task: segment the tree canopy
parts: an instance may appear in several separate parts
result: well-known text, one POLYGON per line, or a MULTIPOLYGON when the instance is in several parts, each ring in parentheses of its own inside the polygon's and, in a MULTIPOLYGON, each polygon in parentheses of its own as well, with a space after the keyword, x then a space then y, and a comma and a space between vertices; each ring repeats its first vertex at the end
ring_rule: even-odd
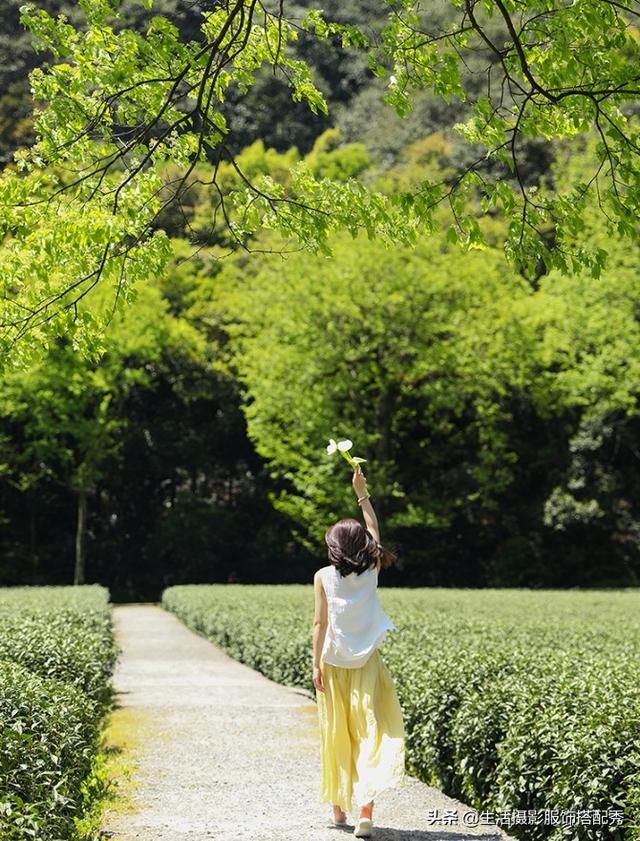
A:
POLYGON ((3 581, 35 583, 88 579, 108 581, 117 593, 156 598, 161 584, 203 580, 309 580, 327 522, 353 505, 348 472, 324 453, 328 438, 351 437, 366 462, 385 541, 398 549, 402 565, 389 578, 417 584, 552 586, 637 583, 640 569, 637 456, 639 356, 635 190, 635 8, 597 0, 563 3, 433 3, 427 16, 409 3, 373 5, 367 0, 327 5, 323 16, 305 4, 271 7, 250 3, 180 6, 172 1, 51 3, 22 7, 22 18, 43 53, 26 56, 23 38, 14 61, 32 67, 34 118, 2 134, 2 115, 19 88, 0 40, 0 71, 10 83, 0 101, 0 147, 18 151, 0 175, 4 227, 0 250, 0 406, 0 514, 3 581))
POLYGON ((19 149, 0 179, 3 231, 0 265, 3 357, 22 365, 54 335, 71 334, 89 356, 100 352, 96 336, 115 308, 130 299, 132 285, 165 269, 171 249, 158 221, 163 211, 198 184, 197 163, 212 162, 210 181, 218 196, 211 214, 222 217, 238 247, 248 247, 257 231, 270 227, 308 249, 326 253, 333 230, 361 231, 390 243, 411 244, 443 222, 438 210, 446 206, 449 238, 467 248, 486 243, 484 217, 499 208, 509 219, 502 242, 507 259, 528 277, 556 268, 565 274, 585 267, 598 277, 606 260, 606 248, 573 242, 586 206, 597 204, 610 232, 637 243, 638 196, 637 155, 638 47, 635 6, 606 0, 453 0, 423 11, 414 0, 388 0, 385 14, 371 21, 330 19, 315 9, 242 0, 202 8, 197 32, 180 26, 165 14, 154 14, 154 0, 139 0, 148 16, 138 30, 118 25, 122 5, 115 0, 82 0, 82 25, 27 2, 20 15, 37 48, 50 52, 54 61, 32 70, 31 84, 37 107, 34 145, 19 149), (338 42, 343 50, 363 55, 371 72, 386 82, 379 95, 396 114, 408 115, 414 99, 426 90, 443 102, 464 104, 456 130, 471 152, 446 177, 428 177, 389 194, 353 177, 345 180, 311 172, 303 160, 292 166, 285 185, 267 174, 252 178, 239 167, 233 145, 234 110, 225 107, 227 98, 249 95, 266 67, 287 84, 291 97, 316 114, 327 113, 327 103, 308 64, 293 48, 301 37, 338 42), (529 184, 524 160, 528 142, 569 138, 595 130, 598 138, 586 176, 558 187, 542 177, 529 184), (111 303, 105 308, 84 306, 99 281, 111 289, 111 303), (222 164, 234 168, 239 183, 228 193, 220 186, 222 164))

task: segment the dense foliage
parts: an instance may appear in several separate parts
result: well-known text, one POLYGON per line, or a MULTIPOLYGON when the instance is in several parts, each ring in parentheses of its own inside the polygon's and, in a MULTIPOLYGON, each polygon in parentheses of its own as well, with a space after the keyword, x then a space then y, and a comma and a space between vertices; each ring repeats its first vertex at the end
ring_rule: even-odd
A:
MULTIPOLYGON (((610 238, 595 208, 584 211, 576 242, 608 245, 610 265, 600 278, 547 272, 531 282, 512 270, 498 245, 505 220, 498 213, 488 245, 463 254, 442 225, 439 233, 391 250, 364 237, 333 236, 331 258, 291 252, 285 259, 262 253, 283 243, 263 233, 253 253, 232 250, 223 226, 209 222, 215 194, 202 164, 201 185, 190 193, 184 215, 166 212, 162 223, 172 238, 172 264, 168 273, 137 289, 136 300, 114 318, 103 337, 106 352, 89 364, 68 340, 60 340, 39 363, 4 374, 0 388, 0 471, 2 487, 4 582, 45 583, 85 580, 107 583, 118 597, 158 598, 162 586, 192 582, 307 581, 328 522, 356 511, 347 470, 326 457, 324 445, 331 436, 351 437, 365 459, 385 540, 400 551, 393 583, 480 586, 610 586, 637 583, 640 577, 635 440, 638 428, 638 258, 621 240, 610 238), (186 227, 198 234, 204 244, 195 254, 185 238, 186 227)), ((381 174, 362 143, 343 144, 332 130, 321 135, 303 160, 295 149, 280 154, 257 141, 238 156, 245 170, 287 183, 292 163, 301 159, 314 172, 371 180, 391 192, 431 171, 448 172, 454 150, 441 133, 409 145, 396 165, 381 174)), ((575 144, 557 150, 556 183, 582 177, 590 151, 575 144)), ((229 166, 221 169, 229 189, 238 179, 229 166)))
POLYGON ((0 836, 8 841, 23 841, 30 838, 46 841, 79 838, 79 823, 91 801, 93 764, 100 747, 100 725, 112 698, 110 679, 118 652, 111 624, 108 591, 98 586, 80 588, 15 588, 0 591, 0 836))
MULTIPOLYGON (((640 816, 640 633, 638 593, 485 590, 481 592, 437 589, 380 589, 380 599, 399 630, 390 633, 381 650, 397 685, 404 716, 407 741, 407 770, 479 810, 497 811, 505 809, 625 810, 621 826, 531 824, 505 827, 507 832, 526 841, 560 841, 568 836, 577 841, 634 841, 640 816)), ((224 648, 229 654, 276 681, 314 691, 311 676, 313 593, 312 587, 217 586, 174 586, 163 593, 162 604, 195 631, 224 648)))
MULTIPOLYGON (((136 302, 111 326, 108 351, 95 365, 88 365, 67 342, 53 348, 42 364, 5 376, 0 393, 2 416, 0 435, 3 516, 11 525, 0 537, 2 549, 1 575, 4 582, 37 584, 94 581, 108 582, 116 599, 143 597, 156 600, 163 585, 188 581, 226 580, 230 574, 261 581, 276 560, 293 554, 281 516, 273 516, 266 494, 270 482, 248 439, 234 381, 216 366, 203 336, 188 319, 176 316, 178 284, 163 297, 158 284, 141 289, 136 302)), ((189 272, 183 278, 188 288, 189 272)))
MULTIPOLYGON (((545 273, 533 285, 512 271, 497 245, 504 220, 498 215, 491 244, 463 255, 445 229, 409 247, 390 249, 364 238, 333 237, 331 259, 297 252, 283 261, 240 253, 226 262, 211 284, 204 280, 188 313, 215 323, 229 338, 221 351, 242 387, 248 434, 282 489, 270 495, 275 507, 289 517, 297 539, 312 553, 324 553, 322 537, 328 523, 350 512, 354 497, 344 467, 327 458, 322 444, 334 435, 353 438, 366 462, 384 537, 400 550, 399 573, 393 583, 526 586, 611 585, 640 581, 634 443, 638 419, 638 368, 637 257, 618 240, 609 240, 610 266, 600 279, 545 273)), ((446 168, 449 151, 438 138, 408 150, 406 162, 386 172, 387 184, 399 184, 432 167, 446 168)), ((589 153, 574 145, 562 151, 554 180, 577 178, 589 153)), ((604 243, 608 237, 594 210, 585 212, 576 242, 604 243)), ((354 159, 353 146, 331 150, 333 167, 354 159)))
MULTIPOLYGON (((21 7, 20 22, 31 33, 35 49, 52 58, 29 75, 36 107, 33 144, 17 149, 0 177, 0 203, 3 207, 0 277, 0 345, 13 365, 26 365, 59 334, 71 335, 89 359, 99 352, 97 336, 112 307, 131 301, 133 286, 165 270, 171 255, 166 235, 156 224, 168 204, 178 204, 199 179, 195 171, 200 162, 214 163, 210 182, 218 191, 212 215, 221 217, 237 245, 247 246, 256 232, 269 227, 296 241, 301 247, 326 253, 334 230, 364 231, 390 243, 414 243, 419 233, 433 233, 437 226, 437 210, 446 208, 450 238, 471 248, 487 242, 484 217, 503 210, 510 223, 500 232, 506 258, 528 277, 536 273, 539 265, 567 273, 585 267, 598 278, 607 256, 606 248, 571 241, 586 208, 595 205, 610 232, 638 244, 635 222, 640 194, 635 173, 638 148, 636 67, 639 49, 634 11, 619 3, 585 0, 571 4, 512 0, 443 1, 427 13, 418 2, 390 0, 369 19, 367 2, 321 11, 295 4, 269 4, 260 0, 222 0, 212 10, 196 3, 192 17, 174 13, 165 1, 154 8, 154 0, 122 5, 119 0, 83 0, 82 19, 69 21, 56 2, 44 8, 28 3, 21 7), (234 138, 236 105, 241 98, 245 111, 270 92, 265 79, 272 74, 287 90, 288 98, 316 115, 330 114, 322 87, 322 69, 333 64, 334 72, 350 91, 341 94, 336 79, 326 87, 343 108, 365 86, 357 77, 364 67, 383 84, 373 90, 393 114, 408 116, 424 91, 447 106, 455 102, 463 106, 443 113, 467 151, 446 178, 427 176, 404 190, 387 194, 351 176, 347 180, 315 173, 301 162, 291 167, 287 188, 270 177, 253 177, 237 163, 238 140, 248 140, 242 106, 238 105, 239 137, 234 138), (560 190, 529 163, 541 141, 558 141, 597 130, 597 140, 585 179, 571 181, 560 190), (231 166, 242 182, 226 196, 220 164, 231 166), (109 304, 90 294, 99 284, 108 292, 109 304), (132 25, 131 7, 148 14, 132 25), (166 179, 166 163, 179 168, 179 175, 166 179), (338 44, 342 53, 324 49, 324 44, 338 44), (308 39, 302 53, 297 48, 301 37, 308 39)), ((268 121, 255 120, 253 132, 268 121)))
MULTIPOLYGON (((0 358, 0 582, 13 583, 101 581, 119 598, 157 598, 162 587, 181 582, 307 580, 328 521, 354 512, 348 476, 323 454, 330 436, 352 437, 367 464, 385 539, 400 551, 394 583, 494 586, 604 586, 637 583, 640 577, 640 516, 636 461, 638 374, 637 246, 629 246, 629 224, 602 215, 610 199, 602 179, 615 176, 622 217, 634 164, 607 118, 633 126, 633 92, 600 95, 597 125, 587 119, 585 92, 607 76, 621 82, 636 54, 636 30, 620 7, 584 0, 565 9, 517 9, 536 91, 524 99, 516 46, 508 40, 500 61, 473 23, 496 45, 505 37, 505 5, 431 3, 429 21, 412 22, 411 4, 375 7, 367 0, 325 6, 327 25, 304 4, 284 8, 292 22, 286 64, 277 71, 263 55, 274 32, 272 16, 251 33, 249 52, 220 68, 212 39, 227 10, 210 20, 200 4, 122 2, 75 5, 53 0, 22 12, 42 52, 32 52, 15 3, 0 50, 2 82, 8 91, 33 66, 45 137, 31 149, 26 136, 17 160, 31 158, 32 171, 6 167, 7 226, 0 250, 7 306, 19 313, 0 358), (212 119, 225 137, 191 161, 188 142, 200 129, 188 121, 182 88, 169 109, 186 131, 143 130, 144 120, 167 91, 147 79, 150 55, 175 71, 177 58, 193 57, 194 85, 207 54, 211 60, 212 119), (555 247, 554 260, 514 261, 504 247, 521 215, 508 198, 515 192, 530 207, 542 193, 564 215, 564 234, 549 218, 540 229, 542 248, 555 247), (488 75, 505 74, 504 100, 487 121, 486 142, 496 141, 520 106, 517 172, 454 128, 464 121, 476 133, 488 75), (102 84, 111 109, 104 148, 93 146, 99 124, 45 169, 46 148, 82 122, 82 108, 100 102, 102 84), (102 154, 119 130, 141 141, 132 155, 66 193, 81 157, 102 154), (493 198, 473 181, 461 205, 430 205, 430 184, 452 185, 480 154, 483 174, 498 185, 493 198), (322 223, 302 206, 288 205, 302 185, 327 212, 322 223), (553 98, 586 60, 580 93, 553 98), (89 272, 69 296, 57 297, 79 270, 89 272), (101 282, 90 266, 97 253, 106 258, 101 282), (272 193, 278 198, 271 219, 259 205, 272 193), (427 236, 413 224, 423 212, 432 220, 427 236), (159 159, 136 167, 157 140, 159 159), (309 122, 307 103, 328 102, 309 122), (402 39, 410 47, 400 70, 397 49, 402 39), (408 34, 421 26, 427 35, 422 47, 408 34), (126 76, 134 87, 126 94, 118 86, 126 76), (458 242, 467 219, 466 251, 458 242), (454 67, 455 46, 466 60, 454 67), (32 311, 43 324, 28 328, 32 311), (593 166, 606 155, 595 182, 593 166)), ((234 22, 248 31, 245 3, 234 22)))

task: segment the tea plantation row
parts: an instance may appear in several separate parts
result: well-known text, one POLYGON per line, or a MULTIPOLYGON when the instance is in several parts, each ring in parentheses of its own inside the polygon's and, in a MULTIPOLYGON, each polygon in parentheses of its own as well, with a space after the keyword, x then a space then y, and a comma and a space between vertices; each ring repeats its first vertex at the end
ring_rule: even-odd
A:
MULTIPOLYGON (((380 599, 399 630, 390 632, 381 651, 395 679, 405 718, 408 771, 479 810, 575 810, 576 816, 563 825, 545 823, 505 826, 507 833, 529 841, 604 841, 638 841, 640 834, 640 593, 632 592, 419 589, 397 590, 380 587, 380 599), (593 812, 579 819, 576 810, 612 810, 622 810, 622 823, 595 824, 593 812)), ((283 684, 314 690, 311 675, 313 587, 300 585, 181 585, 165 589, 161 604, 197 632, 224 648, 230 655, 283 684)))
POLYGON ((111 702, 110 679, 118 652, 112 631, 108 590, 99 585, 79 587, 31 587, 0 589, 0 838, 4 841, 15 841, 32 838, 42 841, 67 841, 78 837, 80 822, 90 801, 93 766, 99 747, 100 723, 111 702))

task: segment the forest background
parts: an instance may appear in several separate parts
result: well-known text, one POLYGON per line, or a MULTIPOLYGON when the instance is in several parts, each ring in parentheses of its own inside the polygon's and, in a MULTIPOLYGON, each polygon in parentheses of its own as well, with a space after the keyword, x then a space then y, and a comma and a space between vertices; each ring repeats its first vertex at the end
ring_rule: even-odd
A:
MULTIPOLYGON (((640 314, 637 246, 612 238, 596 208, 585 208, 575 241, 605 246, 610 258, 600 277, 579 269, 568 275, 543 264, 519 272, 500 247, 510 220, 498 209, 485 216, 486 245, 463 251, 444 216, 438 231, 392 247, 364 234, 332 233, 331 255, 290 248, 275 231, 257 230, 250 250, 238 247, 224 219, 213 211, 218 193, 209 179, 214 163, 201 162, 199 182, 154 222, 171 240, 169 269, 141 282, 105 332, 105 352, 92 364, 68 340, 53 344, 39 361, 3 372, 0 387, 0 584, 99 582, 109 587, 115 599, 156 599, 164 587, 184 582, 307 583, 326 558, 323 532, 336 518, 359 515, 346 463, 324 451, 330 437, 352 439, 365 468, 384 543, 399 553, 399 564, 384 574, 386 585, 480 587, 637 587, 640 574, 640 511, 638 507, 640 314)), ((294 45, 330 106, 326 114, 294 101, 284 79, 265 67, 247 92, 231 87, 222 110, 233 122, 230 144, 244 173, 267 176, 285 187, 295 164, 303 159, 315 176, 358 181, 393 196, 421 180, 458 171, 477 153, 453 127, 468 116, 468 105, 424 89, 414 93, 411 111, 400 117, 383 100, 385 85, 358 52, 302 34, 294 45)), ((0 36, 0 162, 9 167, 15 152, 34 143, 29 71, 52 57, 35 51, 12 0, 0 36)), ((519 175, 526 189, 559 186, 589 177, 596 138, 588 134, 570 139, 528 140, 519 175)), ((327 18, 381 27, 388 10, 373 0, 323 3, 327 18)), ((156 0, 154 10, 170 19, 185 39, 198 37, 200 5, 156 0)), ((122 3, 120 27, 141 31, 148 18, 142 5, 122 3)), ((82 27, 82 10, 77 3, 47 2, 38 5, 82 27)), ((219 180, 229 192, 238 186, 238 172, 223 162, 219 180)), ((433 18, 446 25, 451 5, 429 3, 433 18)), ((481 85, 483 80, 469 66, 464 84, 481 85)))

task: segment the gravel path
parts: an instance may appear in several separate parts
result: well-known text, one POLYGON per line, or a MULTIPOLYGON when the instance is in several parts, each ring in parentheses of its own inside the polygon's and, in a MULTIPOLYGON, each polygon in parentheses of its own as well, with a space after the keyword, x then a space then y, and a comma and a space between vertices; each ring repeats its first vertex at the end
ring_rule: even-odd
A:
MULTIPOLYGON (((305 691, 284 687, 227 656, 222 650, 184 626, 177 618, 154 603, 114 606, 114 620, 119 644, 123 649, 114 674, 118 708, 115 713, 134 722, 135 739, 126 741, 124 759, 134 770, 120 786, 127 808, 115 805, 105 813, 102 826, 104 837, 120 841, 209 841, 240 841, 257 838, 261 841, 334 841, 353 837, 353 823, 346 828, 333 828, 329 823, 330 806, 319 801, 320 762, 317 705, 305 691)), ((406 786, 380 794, 374 805, 374 837, 379 841, 454 841, 478 838, 509 841, 509 836, 494 825, 464 826, 462 814, 473 810, 408 776, 406 786), (436 810, 441 819, 445 809, 458 818, 450 823, 428 821, 428 810, 436 810)))

